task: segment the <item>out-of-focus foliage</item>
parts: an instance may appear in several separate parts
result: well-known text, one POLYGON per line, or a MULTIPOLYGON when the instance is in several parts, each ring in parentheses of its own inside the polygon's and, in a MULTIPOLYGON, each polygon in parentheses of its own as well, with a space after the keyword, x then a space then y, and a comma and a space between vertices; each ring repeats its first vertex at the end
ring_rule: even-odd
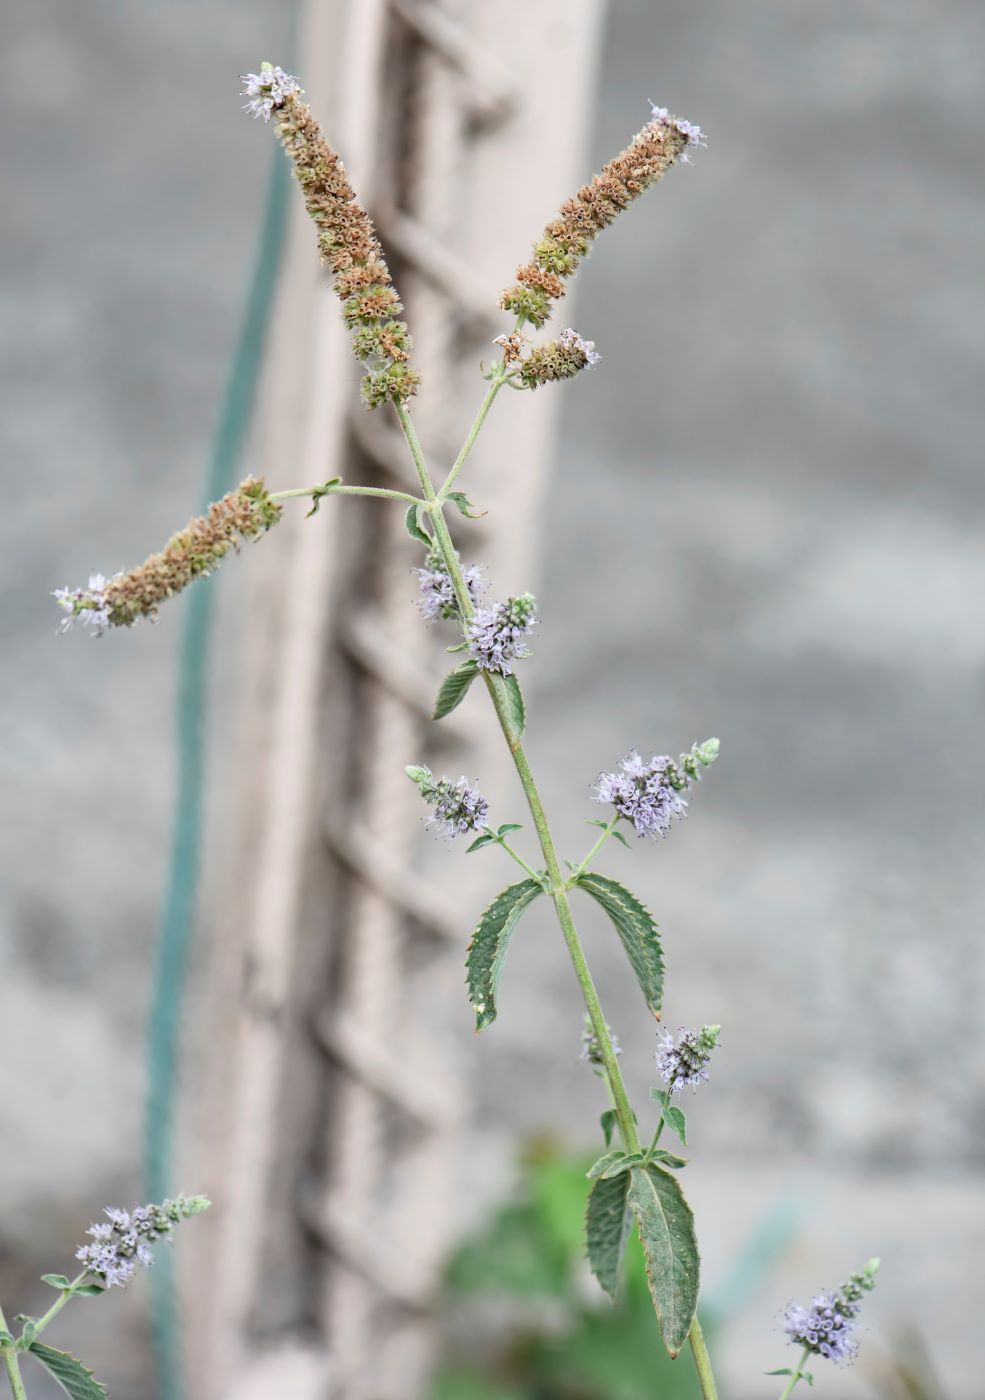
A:
POLYGON ((686 1355, 672 1363, 662 1346, 648 1293, 639 1241, 630 1241, 622 1300, 613 1307, 590 1275, 584 1253, 584 1217, 589 1185, 585 1174, 593 1158, 564 1156, 541 1144, 527 1154, 517 1195, 457 1250, 447 1273, 446 1309, 448 1320, 445 1358, 435 1382, 431 1400, 654 1400, 699 1400, 700 1390, 686 1355))

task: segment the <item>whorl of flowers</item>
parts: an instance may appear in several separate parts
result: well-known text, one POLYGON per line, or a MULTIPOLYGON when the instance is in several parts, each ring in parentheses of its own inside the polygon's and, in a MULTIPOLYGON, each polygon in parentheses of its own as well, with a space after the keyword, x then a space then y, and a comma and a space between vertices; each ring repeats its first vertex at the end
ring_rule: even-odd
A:
POLYGON ((602 356, 595 351, 595 342, 583 339, 575 330, 568 328, 556 339, 534 349, 518 366, 519 377, 526 388, 535 389, 544 383, 571 378, 587 367, 593 367, 600 362, 602 356))
POLYGON ((479 832, 486 828, 489 809, 489 803, 476 786, 471 786, 464 775, 455 781, 445 777, 436 780, 428 768, 413 764, 405 770, 417 786, 424 801, 433 807, 433 814, 428 824, 436 826, 440 834, 450 837, 474 831, 479 832))
POLYGON ((531 594, 510 597, 489 607, 478 608, 466 626, 470 656, 481 669, 508 675, 512 674, 512 662, 530 655, 524 639, 536 624, 536 602, 531 594))
POLYGON ((302 90, 296 78, 277 66, 264 62, 259 73, 241 74, 244 85, 241 94, 249 99, 243 108, 253 116, 268 122, 274 109, 282 107, 289 97, 300 95, 302 90))
POLYGON ((207 1209, 211 1203, 205 1196, 187 1197, 180 1196, 173 1200, 166 1200, 160 1205, 151 1204, 137 1207, 132 1211, 109 1207, 104 1210, 108 1221, 92 1224, 87 1232, 92 1242, 82 1246, 75 1253, 87 1271, 107 1287, 125 1285, 135 1273, 138 1264, 148 1268, 153 1262, 153 1246, 163 1240, 170 1240, 176 1224, 207 1209))
POLYGON ((673 821, 686 815, 687 803, 680 794, 700 778, 700 768, 709 766, 717 756, 720 747, 718 739, 709 739, 675 761, 668 755, 655 755, 646 761, 633 749, 615 770, 602 773, 595 785, 594 800, 614 806, 619 814, 632 822, 637 835, 643 837, 665 836, 673 821))
POLYGON ((118 573, 107 581, 102 575, 91 575, 88 589, 57 589, 53 595, 67 615, 61 624, 63 632, 77 620, 99 636, 110 627, 130 626, 141 617, 155 617, 160 604, 199 577, 212 573, 230 549, 238 549, 240 540, 258 537, 279 520, 283 508, 270 498, 261 479, 250 478, 210 507, 207 516, 196 518, 170 539, 162 551, 152 555, 129 573, 118 573))
MULTIPOLYGON (((594 1031, 590 1018, 586 1015, 581 1041, 582 1045, 580 1059, 588 1062, 594 1066, 599 1067, 604 1065, 600 1041, 594 1031)), ((623 1053, 616 1035, 607 1024, 606 1029, 610 1039, 614 1053, 618 1057, 623 1053)))
POLYGON ((784 1313, 784 1329, 791 1342, 835 1362, 852 1361, 858 1351, 858 1342, 855 1333, 855 1321, 865 1294, 875 1288, 880 1260, 872 1259, 834 1293, 822 1293, 812 1298, 810 1308, 791 1302, 784 1313))
POLYGON ((502 294, 501 305, 537 326, 542 326, 551 314, 553 303, 565 295, 566 283, 601 231, 684 155, 689 144, 704 144, 700 128, 671 116, 664 109, 654 108, 652 118, 623 152, 603 167, 602 171, 563 204, 557 218, 548 224, 541 239, 535 244, 531 260, 517 268, 517 283, 502 294))
MULTIPOLYGON (((420 596, 416 604, 423 617, 429 621, 460 618, 460 610, 451 578, 445 569, 438 551, 430 551, 424 566, 412 571, 418 576, 420 596)), ((472 602, 476 604, 486 586, 482 566, 470 565, 461 570, 472 602)))
POLYGON ((698 1085, 709 1078, 706 1067, 711 1058, 711 1054, 718 1043, 721 1027, 717 1025, 706 1025, 697 1030, 680 1029, 677 1042, 668 1030, 658 1033, 661 1042, 656 1053, 656 1063, 659 1074, 668 1087, 669 1094, 680 1093, 687 1085, 696 1090, 698 1085))
POLYGON ((283 71, 263 63, 260 75, 246 75, 244 93, 262 108, 255 114, 273 118, 277 134, 292 162, 308 213, 315 225, 322 259, 332 268, 334 289, 341 302, 345 324, 353 333, 353 352, 367 370, 362 382, 362 397, 371 409, 389 401, 404 402, 416 392, 421 378, 409 365, 412 343, 406 323, 396 318, 402 309, 370 215, 359 205, 340 158, 325 139, 308 106, 300 100, 301 90, 292 77, 286 84, 276 77, 283 71))

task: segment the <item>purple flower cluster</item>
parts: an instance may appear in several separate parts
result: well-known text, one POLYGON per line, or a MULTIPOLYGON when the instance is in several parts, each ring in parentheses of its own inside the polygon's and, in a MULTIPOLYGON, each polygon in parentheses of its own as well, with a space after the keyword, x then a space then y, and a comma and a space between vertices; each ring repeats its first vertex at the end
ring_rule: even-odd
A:
POLYGON ((858 1350, 858 1341, 855 1332, 856 1320, 864 1294, 875 1288, 879 1259, 872 1259, 835 1292, 817 1294, 808 1308, 794 1302, 788 1305, 784 1315, 784 1328, 790 1341, 835 1362, 851 1362, 858 1350))
POLYGON ((692 1086, 696 1092, 698 1084, 709 1079, 706 1067, 719 1040, 720 1025, 705 1025, 699 1030, 680 1029, 677 1043, 669 1031, 658 1032, 661 1042, 656 1053, 656 1063, 659 1074, 668 1087, 668 1092, 672 1094, 680 1092, 687 1086, 692 1086))
MULTIPOLYGON (((461 615, 451 578, 443 566, 439 557, 429 554, 424 567, 418 568, 413 571, 418 577, 420 595, 417 604, 422 616, 428 621, 443 619, 456 619, 461 615)), ((486 587, 482 566, 471 565, 461 570, 471 599, 474 606, 486 587)))
POLYGON ((273 110, 282 106, 287 98, 301 93, 302 89, 296 78, 277 66, 263 62, 260 73, 248 73, 242 75, 243 88, 241 94, 249 99, 243 109, 268 123, 273 110))
POLYGON ((430 770, 424 766, 412 765, 406 769, 407 774, 417 786, 423 799, 434 808, 429 824, 437 827, 441 834, 451 837, 473 831, 486 830, 489 808, 489 803, 476 786, 472 786, 464 776, 455 781, 445 777, 436 780, 430 770))
MULTIPOLYGON (((684 119, 672 117, 667 108, 657 106, 651 103, 651 121, 663 125, 671 125, 687 139, 689 145, 701 147, 707 146, 706 136, 698 125, 684 119)), ((680 163, 692 163, 686 150, 680 157, 680 163)))
MULTIPOLYGON (((66 614, 59 629, 62 633, 69 630, 76 621, 91 628, 94 636, 100 636, 111 627, 109 607, 105 592, 108 581, 102 574, 91 574, 88 589, 77 588, 73 590, 65 587, 54 590, 53 595, 66 614)), ((119 572, 114 578, 120 577, 119 572)))
POLYGON ((595 801, 614 805, 620 815, 632 821, 637 835, 641 837, 653 837, 666 834, 674 820, 686 815, 687 804, 679 794, 688 782, 678 782, 682 774, 670 756, 654 756, 644 761, 635 749, 620 764, 619 769, 601 774, 595 786, 595 801))
POLYGON ((87 1232, 93 1242, 79 1248, 75 1256, 84 1264, 86 1272, 98 1278, 106 1287, 123 1286, 132 1278, 138 1264, 148 1267, 153 1263, 153 1245, 164 1239, 170 1239, 175 1224, 208 1208, 208 1199, 202 1196, 164 1201, 161 1205, 137 1206, 132 1212, 117 1208, 105 1208, 106 1222, 93 1223, 87 1232))
POLYGON ((584 357, 585 362, 588 367, 593 367, 601 362, 601 356, 595 349, 595 342, 585 339, 573 329, 569 327, 560 334, 559 343, 567 350, 576 352, 584 357))
POLYGON ((531 594, 522 594, 477 610, 467 626, 469 653, 480 668, 504 675, 512 675, 512 662, 530 656, 524 640, 536 624, 536 602, 531 594))
MULTIPOLYGON (((582 1047, 580 1059, 600 1068, 604 1063, 599 1040, 591 1024, 590 1018, 586 1015, 584 1028, 582 1034, 582 1047)), ((616 1035, 607 1024, 606 1026, 614 1053, 618 1057, 623 1053, 616 1035)))

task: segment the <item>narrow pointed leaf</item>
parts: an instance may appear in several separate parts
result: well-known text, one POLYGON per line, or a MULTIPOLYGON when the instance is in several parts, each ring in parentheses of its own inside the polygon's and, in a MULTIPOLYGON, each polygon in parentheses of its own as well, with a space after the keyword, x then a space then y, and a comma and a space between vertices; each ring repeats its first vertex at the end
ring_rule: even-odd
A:
POLYGON ((686 1127, 686 1118, 682 1110, 673 1105, 668 1104, 663 1107, 662 1116, 666 1124, 679 1138, 683 1146, 687 1146, 686 1127))
POLYGON ((600 1118, 600 1124, 603 1134, 605 1143, 607 1147, 611 1144, 614 1130, 617 1124, 617 1116, 614 1109, 608 1109, 603 1112, 600 1118))
POLYGON ((43 1365, 72 1400, 106 1400, 107 1393, 105 1387, 95 1379, 92 1372, 80 1361, 68 1353, 57 1350, 35 1341, 29 1349, 32 1356, 43 1365))
POLYGON ((603 1170, 602 1175, 606 1180, 618 1175, 643 1162, 643 1153, 640 1152, 623 1156, 622 1160, 611 1163, 608 1167, 603 1170))
POLYGON ((626 1154, 621 1150, 613 1150, 605 1154, 594 1163, 587 1173, 588 1180, 596 1180, 611 1166, 617 1161, 625 1158, 626 1154))
POLYGON ((408 507, 405 518, 406 528, 411 537, 430 549, 433 544, 433 540, 422 528, 419 522, 418 506, 414 504, 408 507))
POLYGON ((475 511, 473 505, 466 493, 458 491, 453 491, 448 494, 448 499, 452 501, 463 515, 471 519, 476 519, 488 513, 487 511, 475 511))
POLYGON ((699 1257, 691 1211, 676 1180, 660 1167, 651 1166, 632 1169, 627 1200, 635 1218, 643 1248, 649 1289, 665 1345, 671 1357, 676 1357, 685 1343, 695 1314, 699 1284, 699 1257))
POLYGON ((450 713, 460 704, 478 673, 478 668, 474 660, 470 659, 462 663, 446 677, 442 684, 437 698, 432 719, 438 720, 450 713))
POLYGON ((631 1223, 631 1214, 626 1203, 631 1178, 625 1173, 613 1179, 596 1181, 589 1196, 586 1215, 587 1254, 591 1269, 603 1289, 614 1303, 619 1298, 623 1257, 631 1223))
POLYGON ((484 847, 489 844, 496 843, 497 838, 493 835, 488 833, 480 836, 473 841, 466 849, 466 853, 471 853, 484 847))
POLYGON ((60 1290, 64 1290, 70 1287, 70 1281, 66 1276, 58 1274, 46 1274, 41 1277, 41 1281, 49 1286, 60 1290))
POLYGON ((671 1168, 675 1169, 680 1169, 687 1165, 689 1159, 685 1159, 666 1150, 658 1148, 654 1150, 651 1160, 662 1163, 671 1168))
POLYGON ((522 824, 516 823, 504 823, 497 828, 497 836, 503 836, 513 831, 522 829, 522 824))
POLYGON ((651 1012, 659 1018, 663 992, 663 960, 659 932, 655 922, 649 912, 632 893, 616 881, 592 872, 586 872, 578 878, 577 884, 595 899, 608 914, 622 942, 651 1012))
POLYGON ((517 678, 514 673, 505 677, 494 673, 493 680, 495 688, 505 707, 512 735, 517 741, 521 739, 525 728, 525 704, 517 678))
POLYGON ((469 997, 476 1013, 476 1031, 481 1030, 493 1022, 497 1013, 496 998, 502 965, 511 935, 523 911, 544 890, 539 881, 527 879, 504 889, 484 912, 470 942, 466 966, 469 997))

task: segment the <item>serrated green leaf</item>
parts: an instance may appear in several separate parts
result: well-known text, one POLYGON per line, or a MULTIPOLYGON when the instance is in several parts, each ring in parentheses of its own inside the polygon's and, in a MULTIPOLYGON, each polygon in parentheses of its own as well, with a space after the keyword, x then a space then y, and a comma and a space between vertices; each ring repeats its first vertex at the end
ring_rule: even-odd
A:
POLYGON ((643 1162, 645 1156, 641 1151, 630 1155, 625 1155, 621 1161, 615 1162, 603 1171, 602 1176, 606 1179, 612 1178, 643 1162))
POLYGON ((41 1282, 59 1290, 64 1290, 70 1287, 70 1281, 66 1276, 58 1274, 46 1274, 41 1277, 41 1282))
POLYGON ((472 503, 466 493, 458 491, 448 493, 447 499, 452 500, 462 514, 468 518, 476 519, 488 513, 485 511, 475 511, 472 503))
POLYGON ((635 1218, 644 1252, 649 1289, 667 1351, 673 1357, 678 1355, 686 1340, 695 1314, 699 1284, 699 1257, 691 1212, 676 1180, 660 1167, 650 1165, 631 1170, 627 1200, 635 1218))
POLYGON ((452 712, 463 700, 470 686, 478 674, 479 669, 475 661, 470 658, 454 669, 444 680, 439 691, 432 718, 437 721, 452 712))
POLYGON ((522 738, 525 726, 525 704, 519 684, 515 674, 503 676, 492 672, 493 685, 505 709, 512 738, 518 741, 522 738))
POLYGON ((502 965, 511 935, 523 911, 544 890, 539 881, 527 879, 504 889, 484 912, 469 944, 466 966, 469 998, 476 1012, 476 1031, 481 1030, 493 1022, 497 1013, 496 998, 502 965))
POLYGON ((613 1302, 617 1302, 620 1290, 622 1263, 631 1223, 631 1215, 627 1205, 630 1178, 627 1173, 612 1179, 598 1179, 589 1194, 586 1216, 586 1236, 588 1260, 592 1271, 603 1289, 613 1302))
POLYGON ((594 1180, 602 1176, 606 1169, 614 1164, 617 1160, 624 1159, 626 1155, 624 1151, 616 1149, 605 1154, 594 1163, 587 1173, 588 1180, 594 1180))
POLYGON ((497 839, 493 834, 485 833, 473 841, 466 849, 466 853, 471 853, 489 844, 497 843, 497 839))
POLYGON ((522 824, 514 823, 504 823, 497 828, 497 836, 504 836, 510 832, 522 829, 522 824))
POLYGON ((655 921, 640 901, 618 882, 591 872, 585 872, 577 879, 577 884, 595 899, 608 914, 620 938, 644 995, 647 1005, 653 1014, 659 1017, 663 991, 663 960, 659 934, 655 921))
POLYGON ((405 516, 405 525, 411 538, 423 544, 430 549, 433 544, 433 540, 421 527, 418 514, 419 508, 417 504, 409 506, 405 516))
POLYGON ((658 1148, 654 1150, 651 1160, 664 1163, 669 1167, 676 1169, 681 1169, 687 1165, 688 1160, 671 1153, 667 1150, 658 1148))
POLYGON ((608 1109, 603 1112, 600 1118, 600 1123, 606 1146, 611 1144, 613 1133, 617 1123, 617 1115, 614 1109, 608 1109))
POLYGON ((663 1121, 678 1137, 683 1146, 687 1146, 686 1127, 686 1117, 682 1110, 671 1104, 666 1104, 663 1109, 662 1114, 663 1121))
POLYGON ((107 1393, 105 1387, 95 1379, 92 1372, 80 1361, 66 1352, 59 1351, 36 1341, 30 1348, 30 1354, 44 1366, 72 1400, 106 1400, 107 1393))

